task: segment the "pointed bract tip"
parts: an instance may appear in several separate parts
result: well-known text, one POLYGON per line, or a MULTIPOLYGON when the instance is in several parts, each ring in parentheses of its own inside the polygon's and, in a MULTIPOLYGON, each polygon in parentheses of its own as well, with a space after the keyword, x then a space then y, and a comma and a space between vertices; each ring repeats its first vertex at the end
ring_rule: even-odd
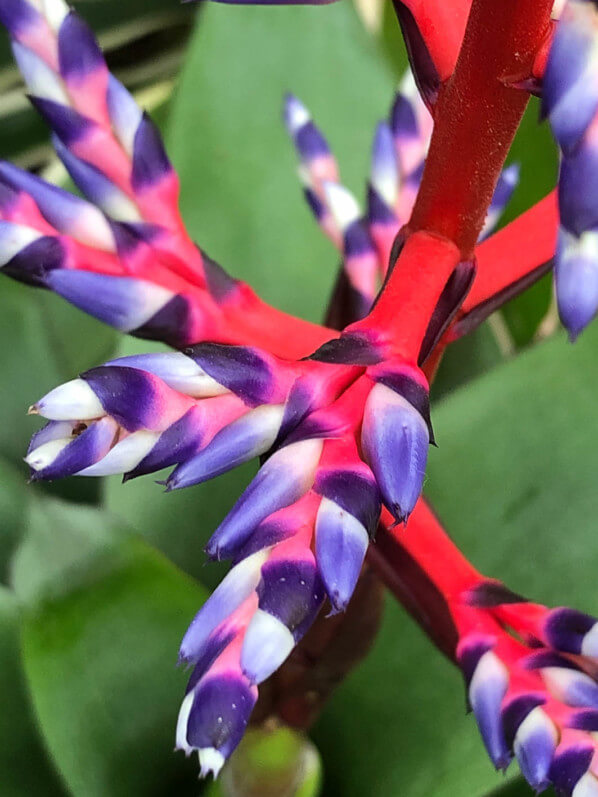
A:
POLYGON ((225 762, 224 756, 214 748, 204 748, 198 750, 198 755, 200 766, 200 777, 205 778, 211 774, 216 780, 225 762))
POLYGON ((329 181, 324 181, 323 186, 325 201, 338 227, 343 232, 352 224, 360 218, 361 212, 358 202, 352 193, 341 184, 329 181))
POLYGON ((287 93, 284 98, 283 109, 283 120, 290 135, 293 136, 307 123, 311 120, 311 115, 307 109, 297 97, 291 93, 287 93))

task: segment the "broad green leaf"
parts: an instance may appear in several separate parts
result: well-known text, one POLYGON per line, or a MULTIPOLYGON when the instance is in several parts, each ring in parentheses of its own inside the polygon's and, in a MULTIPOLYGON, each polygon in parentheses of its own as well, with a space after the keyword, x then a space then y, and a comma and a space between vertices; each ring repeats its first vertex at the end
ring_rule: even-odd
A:
POLYGON ((232 274, 247 280, 269 301, 284 309, 320 320, 335 273, 337 259, 328 241, 323 238, 305 205, 296 172, 296 158, 281 121, 282 96, 291 90, 307 105, 337 155, 345 182, 359 197, 363 195, 375 122, 386 114, 394 88, 393 76, 371 37, 364 30, 349 2, 322 7, 247 7, 206 4, 195 31, 173 106, 168 140, 170 153, 182 178, 182 208, 192 236, 232 274))
POLYGON ((31 514, 29 534, 15 559, 14 586, 24 608, 22 640, 25 671, 44 739, 70 791, 76 797, 95 797, 197 793, 197 762, 172 753, 178 706, 183 695, 186 675, 175 667, 178 645, 187 626, 206 594, 169 562, 109 516, 97 510, 44 500, 36 503, 31 514))
POLYGON ((6 583, 10 559, 13 551, 21 536, 24 529, 24 519, 27 501, 28 497, 24 478, 17 470, 4 459, 0 458, 0 583, 6 583))
MULTIPOLYGON (((574 347, 566 343, 563 336, 528 351, 453 394, 437 406, 433 418, 439 447, 430 453, 426 492, 457 543, 484 573, 502 579, 514 590, 551 605, 569 605, 598 614, 596 575, 598 567, 598 538, 596 534, 598 453, 595 443, 598 427, 596 411, 598 326, 593 326, 574 347)), ((471 716, 465 717, 463 684, 459 674, 436 650, 390 598, 383 629, 370 656, 341 686, 324 713, 314 736, 323 755, 326 795, 400 795, 404 797, 480 797, 505 784, 492 770, 471 716)))
POLYGON ((8 589, 0 588, 0 691, 2 695, 2 711, 0 715, 0 768, 3 797, 22 797, 26 795, 39 795, 45 797, 58 797, 65 792, 43 749, 34 718, 20 662, 20 620, 18 602, 8 589))

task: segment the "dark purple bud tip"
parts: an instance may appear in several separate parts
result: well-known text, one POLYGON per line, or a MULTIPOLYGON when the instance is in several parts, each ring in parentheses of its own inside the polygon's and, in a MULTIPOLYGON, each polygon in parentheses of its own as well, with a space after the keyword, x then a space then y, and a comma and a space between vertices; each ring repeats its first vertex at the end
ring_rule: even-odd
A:
POLYGON ((118 366, 101 366, 80 374, 81 378, 85 380, 97 397, 105 411, 129 432, 150 428, 154 426, 161 409, 154 390, 154 381, 150 375, 138 369, 118 366))
POLYGON ((0 5, 0 23, 5 26, 12 36, 17 37, 40 21, 42 17, 32 4, 23 0, 1 0, 0 5))
POLYGON ((63 143, 68 147, 85 137, 93 128, 95 124, 92 120, 80 114, 72 108, 45 98, 34 96, 29 96, 30 101, 63 143))
POLYGON ((571 746, 555 755, 550 768, 550 779, 558 793, 571 795, 576 785, 587 771, 593 758, 593 746, 579 744, 571 746))
POLYGON ((460 667, 463 673, 466 684, 468 686, 479 661, 483 655, 494 647, 495 639, 485 635, 473 635, 464 639, 459 645, 457 651, 457 659, 460 667))
POLYGON ((493 608, 506 604, 521 603, 527 602, 527 599, 507 588, 502 582, 489 579, 483 581, 465 593, 464 599, 468 605, 486 609, 493 608))
POLYGON ((218 383, 237 395, 250 406, 256 406, 268 402, 271 396, 274 378, 271 365, 267 362, 266 357, 257 350, 249 347, 206 343, 201 343, 186 349, 184 353, 191 358, 218 383))
POLYGON ((222 765, 239 743, 243 735, 257 698, 257 689, 249 685, 245 678, 238 674, 231 672, 211 677, 207 676, 188 694, 181 708, 177 730, 177 746, 188 751, 195 749, 199 751, 202 774, 212 773, 217 775, 222 765))
POLYGON ((370 224, 378 224, 389 225, 398 224, 398 220, 393 211, 374 187, 369 183, 367 195, 367 218, 370 224))
POLYGON ((87 25, 76 13, 71 11, 62 22, 58 34, 58 50, 60 75, 68 82, 72 81, 76 83, 84 79, 98 68, 104 65, 104 60, 102 52, 93 34, 87 25))
POLYGON ((379 364, 383 359, 383 355, 379 347, 366 335, 362 333, 347 333, 325 343, 306 359, 335 364, 342 364, 364 366, 379 364))
POLYGON ((333 502, 356 519, 367 531, 371 538, 375 533, 380 515, 381 503, 379 491, 374 479, 367 478, 362 474, 349 470, 325 470, 318 473, 314 487, 314 491, 333 502))
POLYGON ((595 652, 590 652, 586 649, 590 646, 583 641, 596 625, 596 618, 579 611, 568 608, 559 608, 550 612, 545 622, 544 631, 549 645, 555 649, 563 652, 576 654, 595 655, 595 652))
MULTIPOLYGON (((63 247, 59 239, 46 236, 37 239, 15 254, 1 269, 2 273, 24 283, 39 287, 48 287, 48 277, 52 271, 61 269, 65 260, 63 247)), ((2 244, 0 232, 0 249, 2 244)))
POLYGON ((376 382, 384 385, 403 398, 413 407, 414 407, 424 420, 427 426, 430 439, 430 444, 435 445, 435 439, 431 421, 429 391, 424 379, 423 374, 410 372, 406 370, 387 368, 383 366, 379 369, 370 373, 376 382))
POLYGON ((395 138, 406 139, 415 139, 419 137, 419 128, 414 107, 407 97, 400 92, 396 93, 391 109, 389 119, 392 132, 395 138))
POLYGON ((289 629, 297 642, 301 638, 315 617, 325 597, 325 591, 313 558, 302 560, 276 560, 268 562, 262 567, 262 579, 257 589, 260 609, 274 616, 289 629))
POLYGON ((172 172, 172 167, 165 151, 161 136, 157 128, 148 115, 144 114, 135 134, 133 147, 131 183, 134 191, 142 191, 159 183, 164 177, 172 172))

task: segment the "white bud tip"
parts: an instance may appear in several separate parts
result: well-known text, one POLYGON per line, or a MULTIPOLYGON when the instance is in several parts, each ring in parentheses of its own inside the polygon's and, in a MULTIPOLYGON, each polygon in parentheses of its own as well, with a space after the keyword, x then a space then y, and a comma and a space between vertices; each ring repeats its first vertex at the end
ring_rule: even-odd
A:
POLYGON ((338 227, 343 232, 354 222, 360 218, 361 212, 359 205, 353 194, 345 187, 337 183, 325 181, 323 187, 325 201, 338 227))
POLYGON ((305 105, 293 95, 287 95, 285 100, 284 115, 285 124, 290 135, 294 135, 307 123, 311 120, 311 116, 305 105))
POLYGON ((220 752, 213 748, 203 748, 198 751, 198 755, 201 769, 200 772, 200 777, 205 778, 211 773, 216 780, 225 762, 224 756, 220 752))
POLYGON ((50 420, 90 420, 104 416, 105 412, 98 398, 86 381, 78 378, 57 387, 41 399, 30 409, 50 420))
POLYGON ((67 445, 72 441, 72 438, 52 440, 40 446, 29 453, 24 460, 33 470, 37 471, 42 470, 50 465, 67 445))

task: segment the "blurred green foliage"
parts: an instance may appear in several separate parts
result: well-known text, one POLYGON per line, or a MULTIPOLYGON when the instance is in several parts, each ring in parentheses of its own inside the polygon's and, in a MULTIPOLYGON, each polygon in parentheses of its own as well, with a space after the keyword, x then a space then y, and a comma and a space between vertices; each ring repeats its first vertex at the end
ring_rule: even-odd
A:
MULTIPOLYGON (((249 477, 252 465, 205 486, 165 497, 150 477, 121 485, 119 480, 68 480, 63 484, 27 486, 22 457, 35 424, 23 414, 27 406, 52 387, 111 355, 149 349, 146 342, 125 340, 52 297, 3 280, 0 294, 0 328, 4 389, 0 395, 0 573, 0 689, 5 697, 0 725, 0 794, 99 797, 198 794, 196 762, 172 753, 175 722, 186 674, 175 669, 177 646, 185 628, 223 568, 203 565, 203 545, 249 477)), ((282 95, 291 89, 310 107, 335 149, 347 184, 358 192, 364 184, 374 123, 385 114, 405 59, 388 20, 379 38, 366 32, 349 2, 323 8, 249 8, 209 5, 201 11, 173 99, 160 114, 173 159, 183 178, 182 207, 192 235, 234 274, 250 281, 269 302, 318 320, 335 274, 336 254, 315 228, 295 177, 295 159, 279 120, 282 95)), ((592 521, 598 509, 594 478, 598 466, 596 414, 598 330, 590 330, 573 349, 559 336, 507 361, 492 329, 486 326, 451 352, 439 375, 434 423, 440 448, 431 454, 426 490, 459 544, 480 568, 538 599, 598 611, 594 576, 598 555, 592 521)), ((313 732, 323 760, 324 794, 417 797, 519 797, 529 792, 514 771, 505 783, 492 771, 472 719, 465 716, 461 679, 391 599, 381 633, 369 658, 337 691, 313 732)), ((114 50, 115 63, 137 88, 172 73, 176 58, 164 58, 161 71, 140 73, 123 55, 125 45, 147 60, 181 45, 195 8, 173 11, 164 0, 108 0, 79 7, 114 50), (148 43, 141 32, 163 30, 148 43)), ((510 213, 520 212, 552 184, 556 167, 552 147, 532 108, 516 141, 512 158, 521 161, 523 180, 510 213)), ((42 128, 25 109, 0 103, 2 155, 36 163, 31 153, 43 143, 42 128)), ((547 280, 504 311, 513 349, 530 344, 547 309, 551 291, 547 280)), ((269 752, 258 751, 275 768, 278 747, 269 752)), ((6 41, 1 40, 0 65, 9 63, 6 41)), ((4 87, 16 80, 6 65, 4 87)))

